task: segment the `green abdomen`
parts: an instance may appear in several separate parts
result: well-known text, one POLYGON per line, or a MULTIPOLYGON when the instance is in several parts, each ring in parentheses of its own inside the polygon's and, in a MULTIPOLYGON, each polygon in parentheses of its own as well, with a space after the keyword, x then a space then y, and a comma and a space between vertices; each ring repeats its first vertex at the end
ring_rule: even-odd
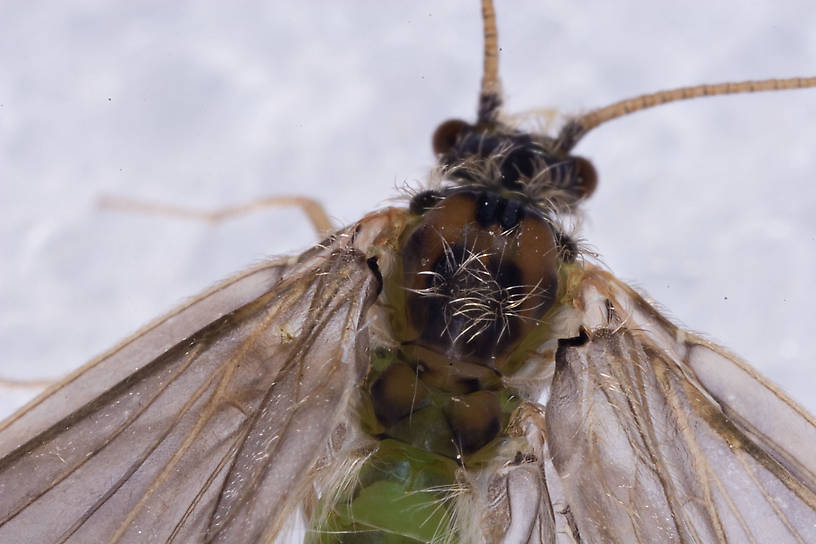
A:
POLYGON ((499 388, 500 380, 483 376, 459 380, 443 379, 418 359, 416 350, 375 350, 370 373, 363 390, 360 414, 364 430, 379 440, 376 449, 364 462, 355 485, 349 487, 345 495, 333 499, 334 505, 321 505, 329 510, 324 522, 313 528, 309 541, 324 543, 405 543, 455 541, 452 519, 454 501, 457 495, 457 474, 461 466, 478 469, 479 459, 493 457, 488 453, 502 438, 509 415, 518 403, 515 396, 499 388))

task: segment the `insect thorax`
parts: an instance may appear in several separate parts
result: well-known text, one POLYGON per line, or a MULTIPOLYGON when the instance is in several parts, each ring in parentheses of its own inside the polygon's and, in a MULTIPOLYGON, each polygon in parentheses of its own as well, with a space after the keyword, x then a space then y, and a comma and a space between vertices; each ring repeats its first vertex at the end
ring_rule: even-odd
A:
MULTIPOLYGON (((548 319, 558 306, 560 275, 564 263, 574 258, 574 249, 559 227, 557 213, 568 212, 594 188, 594 174, 587 161, 558 151, 555 140, 519 133, 500 127, 490 130, 450 121, 438 129, 433 141, 445 182, 439 189, 419 193, 411 200, 409 221, 399 240, 397 263, 383 280, 394 347, 373 349, 370 371, 364 384, 360 412, 362 428, 380 443, 360 472, 360 482, 343 507, 337 506, 326 528, 339 533, 376 529, 384 534, 408 536, 417 524, 395 519, 386 524, 378 518, 385 508, 364 508, 373 495, 397 497, 395 505, 412 496, 414 513, 425 512, 428 518, 417 525, 429 531, 450 518, 451 512, 434 504, 447 501, 444 490, 456 488, 459 467, 474 468, 508 439, 505 430, 522 397, 506 386, 503 377, 515 372, 530 345, 540 345, 548 336, 548 319)), ((413 535, 418 540, 429 538, 425 533, 413 535)))

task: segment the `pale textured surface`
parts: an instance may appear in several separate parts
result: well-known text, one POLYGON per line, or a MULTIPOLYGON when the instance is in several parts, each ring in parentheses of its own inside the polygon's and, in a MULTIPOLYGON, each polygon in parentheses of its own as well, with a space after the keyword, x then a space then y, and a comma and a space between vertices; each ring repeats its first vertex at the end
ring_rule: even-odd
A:
MULTIPOLYGON (((143 2, 136 5, 98 1, 4 2, 0 28, 0 330, 3 376, 60 376, 187 297, 269 254, 299 252, 314 240, 308 224, 297 212, 276 210, 215 228, 169 218, 100 212, 93 207, 97 195, 111 193, 207 207, 247 200, 260 195, 297 193, 320 198, 340 223, 351 222, 396 193, 393 185, 421 180, 432 161, 428 139, 436 123, 450 116, 473 117, 480 66, 480 25, 476 2, 414 2, 380 6, 367 1, 332 4, 273 2, 143 2)), ((597 130, 576 151, 595 160, 602 182, 588 209, 585 236, 618 276, 644 288, 678 319, 738 353, 816 411, 816 366, 807 346, 816 325, 812 272, 816 267, 816 157, 812 121, 816 116, 816 90, 705 100, 646 112, 597 130)), ((508 111, 550 106, 571 113, 658 88, 722 80, 804 75, 816 65, 816 14, 809 3, 735 2, 687 2, 673 7, 646 2, 497 2, 508 111)))

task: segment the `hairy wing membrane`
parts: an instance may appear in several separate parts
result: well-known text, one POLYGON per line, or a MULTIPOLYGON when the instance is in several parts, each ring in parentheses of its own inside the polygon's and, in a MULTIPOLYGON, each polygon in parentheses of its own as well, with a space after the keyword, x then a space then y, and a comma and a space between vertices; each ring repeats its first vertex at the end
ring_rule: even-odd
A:
POLYGON ((815 542, 816 536, 816 460, 812 448, 816 441, 816 426, 812 417, 734 356, 673 326, 636 293, 604 272, 590 271, 582 283, 580 303, 588 332, 575 339, 561 342, 556 357, 556 370, 546 410, 546 426, 549 449, 574 526, 573 540, 589 542, 815 542))
POLYGON ((152 325, 90 364, 11 418, 0 427, 0 542, 255 542, 271 539, 310 489, 309 471, 323 451, 333 428, 345 416, 348 396, 367 368, 365 317, 379 286, 350 230, 297 259, 274 261, 228 281, 152 325))

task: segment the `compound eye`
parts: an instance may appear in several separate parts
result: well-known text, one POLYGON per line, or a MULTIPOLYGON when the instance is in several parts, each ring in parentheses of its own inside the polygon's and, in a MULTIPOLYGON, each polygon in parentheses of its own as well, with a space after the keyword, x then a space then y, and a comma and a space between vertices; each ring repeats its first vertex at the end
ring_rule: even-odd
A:
POLYGON ((454 147, 458 139, 463 132, 472 129, 471 125, 464 121, 456 119, 452 119, 444 122, 439 125, 434 132, 432 139, 432 147, 435 154, 440 155, 447 153, 450 149, 454 147))
POLYGON ((597 187, 598 179, 596 170, 590 161, 582 157, 573 157, 578 175, 577 181, 575 188, 579 199, 583 199, 592 195, 597 187))

